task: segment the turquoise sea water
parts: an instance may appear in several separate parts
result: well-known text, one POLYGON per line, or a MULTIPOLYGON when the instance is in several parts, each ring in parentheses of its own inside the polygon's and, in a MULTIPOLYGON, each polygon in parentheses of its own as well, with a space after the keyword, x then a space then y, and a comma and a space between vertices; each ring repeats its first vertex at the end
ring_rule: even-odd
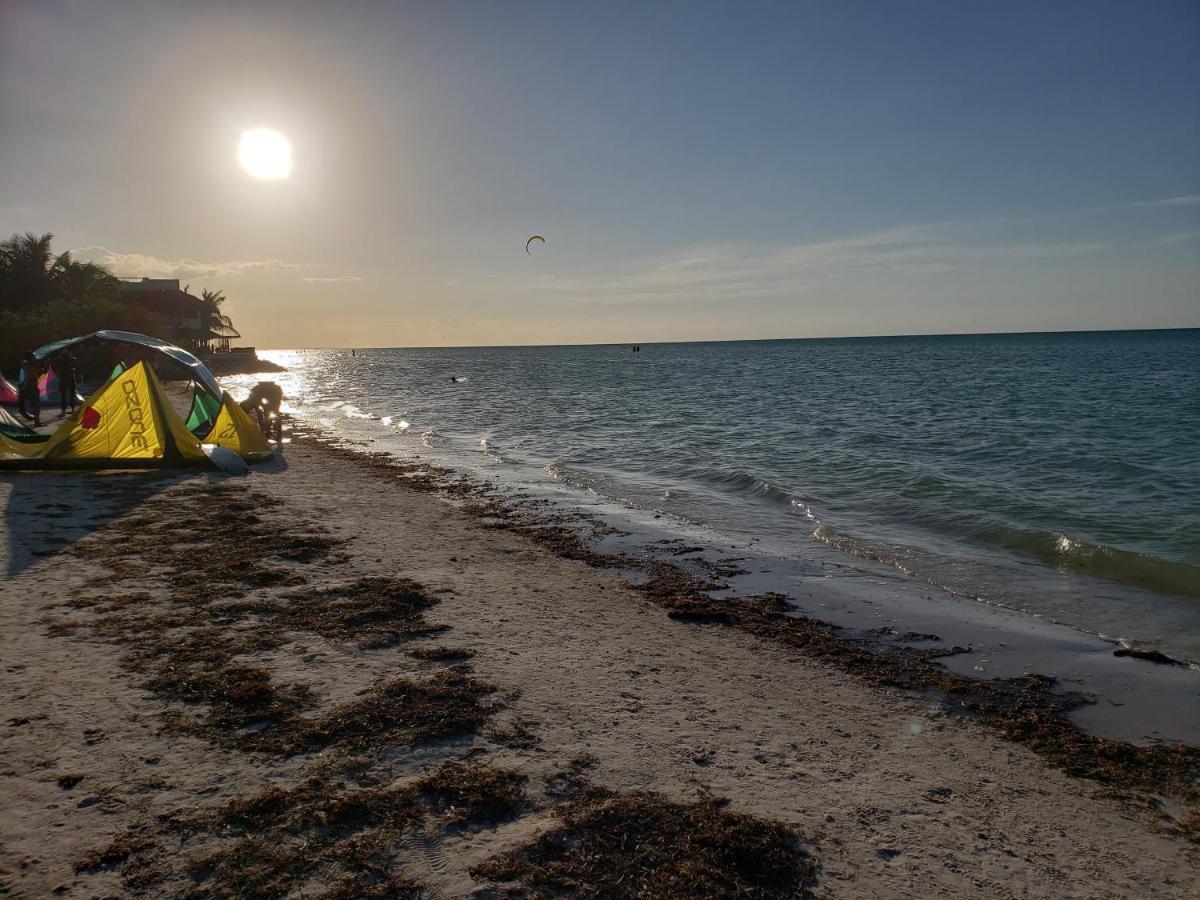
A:
POLYGON ((292 370, 279 378, 297 412, 344 436, 372 440, 371 449, 430 456, 525 489, 551 485, 563 496, 657 515, 658 527, 685 526, 751 543, 768 559, 803 558, 818 544, 854 559, 890 566, 959 594, 1048 617, 1091 632, 1134 640, 1200 661, 1200 330, 799 340, 657 345, 552 347, 282 351, 269 355, 292 370))

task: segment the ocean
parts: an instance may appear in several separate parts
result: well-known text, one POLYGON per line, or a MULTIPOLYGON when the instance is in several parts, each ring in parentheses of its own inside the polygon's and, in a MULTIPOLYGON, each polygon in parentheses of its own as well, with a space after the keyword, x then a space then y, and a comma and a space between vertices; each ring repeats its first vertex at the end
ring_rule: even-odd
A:
MULTIPOLYGON (((659 344, 528 347, 263 351, 290 371, 278 376, 292 412, 337 437, 365 442, 365 449, 427 459, 485 478, 503 490, 543 495, 562 507, 586 507, 653 538, 676 537, 720 546, 750 563, 758 587, 787 589, 797 570, 883 573, 957 597, 1163 652, 1178 659, 1200 662, 1200 329, 1186 330, 787 340, 659 344)), ((225 379, 246 388, 255 378, 225 379)))

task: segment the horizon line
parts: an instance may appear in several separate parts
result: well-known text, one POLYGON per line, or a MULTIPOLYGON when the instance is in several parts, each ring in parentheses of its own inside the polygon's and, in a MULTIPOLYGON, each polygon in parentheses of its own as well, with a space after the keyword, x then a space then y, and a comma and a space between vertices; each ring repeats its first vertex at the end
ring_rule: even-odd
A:
POLYGON ((802 336, 775 338, 727 338, 665 341, 661 340, 511 344, 471 344, 360 346, 355 345, 288 347, 262 347, 263 352, 278 351, 330 350, 345 349, 381 350, 404 349, 515 349, 519 348, 656 346, 682 344, 739 343, 757 343, 798 341, 895 339, 921 337, 984 337, 1158 332, 1200 331, 1200 324, 1184 326, 1014 331, 984 332, 931 332, 855 335, 802 336))

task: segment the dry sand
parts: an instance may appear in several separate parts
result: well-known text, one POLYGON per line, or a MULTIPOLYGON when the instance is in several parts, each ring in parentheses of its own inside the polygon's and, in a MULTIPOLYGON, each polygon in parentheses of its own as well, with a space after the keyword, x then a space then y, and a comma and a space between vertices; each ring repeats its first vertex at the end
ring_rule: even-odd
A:
MULTIPOLYGON (((496 687, 485 702, 486 725, 434 740, 386 740, 370 749, 373 784, 407 784, 446 760, 469 760, 526 775, 524 804, 504 822, 458 826, 444 807, 396 835, 394 865, 431 897, 491 896, 487 880, 469 870, 555 827, 556 788, 569 770, 615 792, 650 790, 683 802, 713 795, 731 800, 728 809, 795 826, 821 870, 814 891, 822 897, 1195 897, 1200 880, 1198 847, 1164 831, 1157 816, 1112 796, 1095 783, 1070 777, 986 728, 944 714, 935 700, 869 686, 834 668, 736 630, 676 622, 613 574, 553 555, 512 533, 488 529, 440 497, 406 487, 406 478, 362 467, 316 446, 298 444, 242 481, 209 474, 77 473, 0 475, 5 579, 0 590, 0 749, 0 892, 16 896, 96 896, 217 891, 186 867, 234 841, 234 828, 178 824, 270 786, 294 787, 306 774, 344 758, 337 745, 320 752, 259 752, 236 743, 254 730, 222 734, 205 709, 146 689, 146 669, 130 671, 130 654, 145 646, 152 617, 172 614, 167 640, 200 624, 244 638, 250 627, 236 614, 199 619, 153 568, 111 574, 98 548, 129 562, 154 558, 146 539, 193 543, 197 560, 212 549, 202 528, 180 535, 174 512, 253 490, 281 501, 260 511, 262 523, 286 535, 306 522, 347 543, 318 560, 268 558, 269 572, 296 574, 307 590, 340 586, 365 575, 410 578, 438 603, 425 616, 447 631, 368 650, 339 634, 301 629, 235 657, 240 666, 267 668, 274 684, 304 684, 312 693, 311 717, 353 701, 381 677, 434 678, 448 664, 413 657, 413 649, 447 646, 472 650, 471 676, 496 687), (76 871, 83 858, 123 835, 142 835, 149 849, 76 871), (122 629, 100 625, 129 597, 138 614, 122 629), (130 521, 141 522, 142 537, 122 549, 130 521)), ((336 868, 325 865, 290 884, 292 893, 318 896, 336 868)), ((243 580, 232 596, 270 600, 289 589, 243 580)))

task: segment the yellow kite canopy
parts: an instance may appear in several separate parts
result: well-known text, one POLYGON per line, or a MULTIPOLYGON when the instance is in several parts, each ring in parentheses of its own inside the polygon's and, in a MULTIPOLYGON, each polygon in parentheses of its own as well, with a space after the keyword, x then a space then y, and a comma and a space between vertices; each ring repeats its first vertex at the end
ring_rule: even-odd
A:
POLYGON ((242 407, 225 391, 222 396, 220 409, 211 430, 202 443, 225 447, 235 452, 248 462, 262 461, 271 457, 273 452, 266 437, 242 407))
POLYGON ((139 362, 99 389, 47 439, 32 443, 11 440, 0 434, 0 467, 21 468, 55 468, 186 465, 208 462, 198 440, 188 429, 165 395, 156 375, 144 362, 139 362))
POLYGON ((544 244, 545 240, 543 236, 539 235, 532 235, 527 241, 525 247, 527 254, 530 254, 530 246, 532 242, 536 241, 540 242, 544 244))

